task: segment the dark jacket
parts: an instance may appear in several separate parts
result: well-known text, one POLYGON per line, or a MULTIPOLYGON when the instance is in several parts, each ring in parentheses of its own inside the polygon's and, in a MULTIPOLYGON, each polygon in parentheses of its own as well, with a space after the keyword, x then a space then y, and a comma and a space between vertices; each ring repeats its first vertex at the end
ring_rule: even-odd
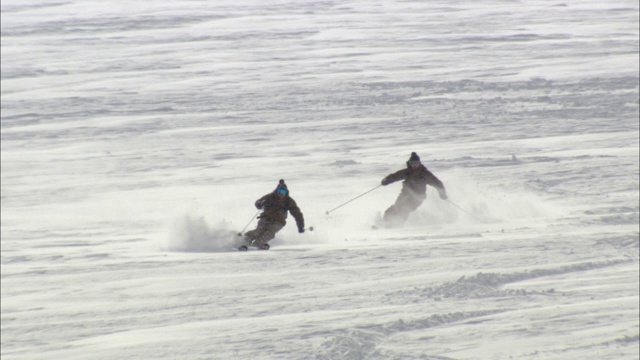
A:
POLYGON ((382 185, 387 185, 400 180, 403 180, 402 193, 413 193, 420 195, 426 195, 426 185, 430 185, 438 190, 439 194, 442 199, 447 199, 446 192, 443 183, 424 166, 421 163, 420 166, 415 169, 407 165, 407 168, 400 170, 385 177, 382 181, 382 185))
POLYGON ((264 210, 259 217, 259 218, 275 222, 285 223, 289 212, 295 219, 298 230, 304 229, 304 216, 294 200, 288 195, 281 197, 274 191, 262 197, 255 202, 256 208, 264 210))

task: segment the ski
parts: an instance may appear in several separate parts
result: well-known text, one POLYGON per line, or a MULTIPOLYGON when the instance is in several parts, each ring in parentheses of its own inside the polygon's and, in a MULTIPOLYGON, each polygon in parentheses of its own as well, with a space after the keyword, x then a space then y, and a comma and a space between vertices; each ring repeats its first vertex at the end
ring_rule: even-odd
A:
MULTIPOLYGON (((243 238, 244 244, 238 247, 237 248, 238 251, 247 252, 251 246, 257 250, 269 250, 271 246, 267 243, 262 245, 255 245, 252 243, 247 242, 247 238, 243 238)), ((303 230, 314 231, 314 227, 312 226, 311 226, 303 230)), ((243 232, 241 231, 236 234, 237 236, 242 237, 243 237, 243 232)))
MULTIPOLYGON (((255 246, 250 246, 255 248, 258 250, 269 250, 270 248, 269 244, 263 244, 265 245, 255 246)), ((238 251, 245 251, 245 252, 249 250, 249 246, 245 245, 240 245, 242 246, 238 247, 238 251)))

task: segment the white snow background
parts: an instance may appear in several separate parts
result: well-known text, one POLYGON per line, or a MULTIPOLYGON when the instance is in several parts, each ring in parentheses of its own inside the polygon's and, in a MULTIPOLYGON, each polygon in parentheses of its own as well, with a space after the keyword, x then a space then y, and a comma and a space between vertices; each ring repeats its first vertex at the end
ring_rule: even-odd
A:
POLYGON ((639 55, 639 12, 636 0, 350 1, 202 1, 2 0, 1 357, 9 359, 639 359, 639 55), (400 183, 381 187, 326 215, 327 211, 375 187, 385 175, 403 168, 412 150, 445 183, 451 202, 441 200, 430 187, 427 200, 403 228, 373 230, 371 225, 399 194, 400 183), (235 235, 257 214, 252 202, 272 190, 284 178, 313 231, 298 235, 292 218, 266 251, 235 252, 235 235))

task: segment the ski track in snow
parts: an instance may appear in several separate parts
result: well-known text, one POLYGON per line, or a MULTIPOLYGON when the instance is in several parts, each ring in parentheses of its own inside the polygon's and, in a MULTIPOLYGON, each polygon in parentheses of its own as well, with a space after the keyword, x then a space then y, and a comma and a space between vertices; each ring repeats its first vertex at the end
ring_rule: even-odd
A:
POLYGON ((567 2, 352 1, 144 2, 13 0, 2 2, 2 149, 1 354, 3 359, 521 359, 639 359, 639 58, 638 3, 626 0, 567 2), (399 193, 399 183, 382 187, 326 215, 327 211, 378 185, 382 177, 401 168, 413 150, 445 184, 452 203, 440 200, 434 190, 403 228, 373 230, 370 226, 399 193), (253 201, 271 190, 283 177, 313 230, 297 235, 292 218, 266 251, 237 252, 237 235, 255 214, 253 201))

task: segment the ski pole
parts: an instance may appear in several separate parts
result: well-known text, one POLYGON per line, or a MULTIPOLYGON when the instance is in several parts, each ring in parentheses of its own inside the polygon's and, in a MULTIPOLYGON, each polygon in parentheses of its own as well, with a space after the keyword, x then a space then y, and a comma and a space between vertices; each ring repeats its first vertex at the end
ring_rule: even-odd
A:
POLYGON ((452 200, 447 199, 448 202, 463 212, 469 215, 475 219, 479 221, 483 221, 481 220, 468 211, 462 208, 456 204, 451 201, 452 200))
POLYGON ((260 212, 260 209, 251 219, 247 224, 242 230, 242 231, 237 234, 238 236, 242 236, 242 235, 246 229, 257 216, 260 212))
POLYGON ((326 211, 325 215, 326 214, 327 215, 337 209, 357 199, 374 190, 382 186, 383 185, 379 185, 361 194, 334 208, 330 210, 326 211))

